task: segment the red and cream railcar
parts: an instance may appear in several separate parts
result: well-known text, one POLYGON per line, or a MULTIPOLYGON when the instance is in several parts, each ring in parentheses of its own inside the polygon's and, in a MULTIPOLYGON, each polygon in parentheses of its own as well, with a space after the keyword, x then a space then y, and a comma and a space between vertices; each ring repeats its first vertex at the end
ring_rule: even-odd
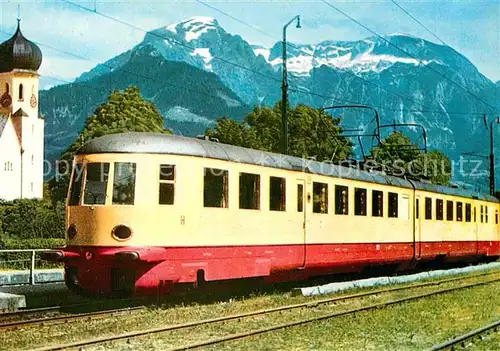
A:
POLYGON ((87 143, 76 156, 67 203, 67 246, 51 253, 50 257, 64 261, 67 286, 94 294, 125 292, 136 294, 166 292, 173 284, 255 277, 261 277, 269 282, 339 272, 358 271, 370 265, 398 265, 402 267, 421 260, 475 260, 500 256, 498 216, 499 202, 496 198, 455 189, 414 182, 400 178, 286 156, 268 153, 196 139, 145 133, 124 133, 97 138, 87 143))

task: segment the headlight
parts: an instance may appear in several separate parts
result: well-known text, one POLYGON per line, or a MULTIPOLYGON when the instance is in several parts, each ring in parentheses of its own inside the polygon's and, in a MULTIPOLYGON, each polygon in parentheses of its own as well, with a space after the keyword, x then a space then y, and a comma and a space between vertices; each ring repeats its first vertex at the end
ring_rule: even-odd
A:
POLYGON ((74 239, 77 234, 77 230, 75 225, 73 224, 72 224, 68 227, 67 232, 67 236, 70 240, 74 239))
POLYGON ((114 227, 112 231, 112 236, 116 238, 118 240, 125 240, 129 238, 132 234, 131 229, 128 227, 124 225, 119 225, 115 227, 114 227))

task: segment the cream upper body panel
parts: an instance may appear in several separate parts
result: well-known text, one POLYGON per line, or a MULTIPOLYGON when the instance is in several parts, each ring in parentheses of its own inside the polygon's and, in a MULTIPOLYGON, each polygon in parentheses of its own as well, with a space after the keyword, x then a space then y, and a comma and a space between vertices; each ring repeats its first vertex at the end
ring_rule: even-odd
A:
POLYGON ((80 183, 82 194, 77 203, 71 203, 71 195, 68 201, 67 224, 77 227, 77 235, 67 242, 70 245, 126 246, 173 246, 177 247, 198 246, 271 245, 291 245, 337 243, 397 243, 419 241, 467 241, 499 239, 498 225, 494 223, 499 204, 447 195, 420 191, 408 188, 329 176, 203 157, 165 154, 123 153, 100 153, 76 156, 74 164, 84 164, 82 179, 87 179, 87 164, 98 163, 109 164, 105 193, 99 203, 85 203, 86 181, 80 183), (204 203, 206 169, 226 171, 224 185, 226 193, 223 207, 206 207, 204 203), (115 203, 116 186, 122 179, 117 164, 135 165, 135 186, 132 204, 115 203), (241 173, 257 175, 259 180, 254 185, 258 202, 253 209, 240 209, 241 173), (446 201, 462 202, 464 221, 446 221, 446 201), (272 180, 280 179, 283 204, 280 211, 270 209, 272 180), (111 234, 118 224, 131 228, 132 234, 128 240, 119 240, 111 234), (465 218, 466 204, 476 211, 476 221, 467 222, 465 218), (167 188, 174 204, 160 204, 160 194, 167 188), (444 202, 443 220, 438 220, 435 208, 438 198, 444 202), (426 197, 432 200, 432 219, 426 219, 425 207, 426 197), (161 177, 162 166, 175 166, 172 170, 173 176, 161 177), (347 200, 343 209, 339 209, 339 193, 344 188, 347 200), (489 221, 480 222, 480 207, 488 208, 489 221), (419 210, 415 209, 416 195, 419 201, 419 210), (414 214, 418 212, 420 218, 415 222, 414 214))

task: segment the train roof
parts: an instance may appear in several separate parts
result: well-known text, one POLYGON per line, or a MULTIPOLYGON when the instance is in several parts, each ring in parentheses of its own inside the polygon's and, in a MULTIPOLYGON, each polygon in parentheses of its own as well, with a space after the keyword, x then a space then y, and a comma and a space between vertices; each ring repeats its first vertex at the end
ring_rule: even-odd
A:
POLYGON ((299 171, 336 177, 413 189, 413 185, 419 190, 495 202, 500 202, 497 198, 490 195, 459 188, 454 188, 415 181, 410 181, 406 179, 377 172, 371 172, 353 168, 290 156, 261 151, 199 139, 155 133, 133 132, 107 135, 88 141, 76 154, 115 153, 139 153, 162 154, 183 155, 209 158, 282 169, 299 171))

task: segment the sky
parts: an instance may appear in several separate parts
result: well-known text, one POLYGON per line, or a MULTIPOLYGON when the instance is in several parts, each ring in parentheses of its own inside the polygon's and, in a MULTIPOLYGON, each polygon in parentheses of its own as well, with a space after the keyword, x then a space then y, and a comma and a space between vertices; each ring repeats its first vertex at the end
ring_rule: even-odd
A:
MULTIPOLYGON (((39 71, 43 78, 45 87, 71 81, 92 68, 141 42, 145 34, 144 30, 152 30, 196 16, 214 17, 225 30, 233 34, 238 34, 252 44, 258 44, 270 47, 277 41, 281 40, 283 25, 296 15, 301 15, 302 29, 289 28, 287 34, 288 40, 297 43, 317 43, 324 40, 358 40, 374 35, 350 19, 339 13, 320 0, 254 1, 195 0, 181 1, 166 0, 74 1, 81 8, 63 0, 32 0, 16 1, 0 0, 0 41, 7 40, 15 30, 20 5, 21 28, 26 37, 40 45, 45 58, 39 71), (232 16, 264 31, 266 35, 206 6, 201 2, 206 2, 232 16), (135 29, 105 17, 109 16, 135 25, 135 29)), ((392 0, 373 0, 369 1, 351 0, 330 0, 332 4, 379 34, 403 33, 440 43, 434 35, 469 59, 487 77, 494 81, 500 80, 500 0, 412 0, 394 0, 401 6, 433 32, 431 34, 396 6, 392 0)))

